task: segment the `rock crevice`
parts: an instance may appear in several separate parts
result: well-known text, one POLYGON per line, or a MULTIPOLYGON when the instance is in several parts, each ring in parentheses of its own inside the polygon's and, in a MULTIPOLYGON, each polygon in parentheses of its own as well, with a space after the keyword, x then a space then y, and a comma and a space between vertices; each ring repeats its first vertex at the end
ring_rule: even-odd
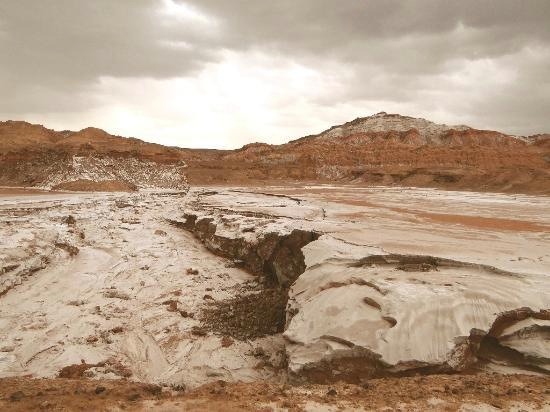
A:
POLYGON ((319 234, 313 231, 294 229, 287 233, 269 232, 250 237, 240 236, 228 236, 217 233, 218 224, 213 217, 202 217, 197 214, 185 213, 183 221, 170 220, 172 224, 193 233, 209 250, 218 255, 232 260, 253 274, 264 277, 270 283, 287 289, 306 268, 302 247, 319 238, 319 234))

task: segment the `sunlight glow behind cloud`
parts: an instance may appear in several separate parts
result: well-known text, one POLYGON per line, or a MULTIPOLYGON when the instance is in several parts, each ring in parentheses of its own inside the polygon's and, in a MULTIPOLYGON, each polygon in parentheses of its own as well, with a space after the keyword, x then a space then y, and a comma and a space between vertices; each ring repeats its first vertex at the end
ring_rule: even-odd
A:
POLYGON ((156 0, 76 2, 23 0, 0 3, 0 55, 9 56, 0 66, 0 118, 26 120, 57 129, 79 129, 93 125, 109 132, 183 147, 234 148, 255 141, 278 143, 321 131, 333 125, 381 111, 394 112, 451 124, 464 124, 519 134, 550 131, 550 34, 547 29, 550 3, 536 0, 520 4, 510 0, 466 1, 451 3, 428 0, 344 2, 333 0, 280 0, 276 2, 204 0, 156 0))

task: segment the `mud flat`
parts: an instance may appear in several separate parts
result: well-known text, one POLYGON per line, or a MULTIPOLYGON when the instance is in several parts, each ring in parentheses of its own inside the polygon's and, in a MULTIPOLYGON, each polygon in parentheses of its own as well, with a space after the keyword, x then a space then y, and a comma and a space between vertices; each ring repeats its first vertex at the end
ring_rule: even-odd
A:
MULTIPOLYGON (((165 387, 153 398, 192 389, 219 381, 243 383, 230 388, 241 397, 259 387, 266 394, 281 390, 294 394, 288 406, 277 394, 271 404, 260 394, 264 407, 306 407, 308 397, 285 385, 315 385, 316 402, 338 404, 336 394, 365 389, 384 378, 397 387, 421 375, 434 375, 420 405, 444 409, 441 399, 452 409, 459 404, 451 389, 449 400, 436 383, 449 379, 449 388, 471 378, 489 386, 492 374, 514 374, 518 386, 546 387, 550 368, 550 197, 397 188, 364 188, 349 186, 255 187, 222 187, 193 188, 187 193, 164 192, 9 195, 0 196, 0 376, 22 386, 17 377, 111 380, 128 380, 165 387), (425 404, 433 396, 435 405, 425 404)), ((527 401, 515 391, 498 395, 505 406, 514 401, 527 401)), ((487 403, 492 393, 472 396, 472 403, 487 403)), ((547 401, 549 394, 540 389, 534 409, 547 401)), ((142 399, 150 398, 146 388, 136 387, 142 399)), ((224 399, 227 390, 208 386, 224 399)), ((374 393, 357 398, 366 402, 374 393)))

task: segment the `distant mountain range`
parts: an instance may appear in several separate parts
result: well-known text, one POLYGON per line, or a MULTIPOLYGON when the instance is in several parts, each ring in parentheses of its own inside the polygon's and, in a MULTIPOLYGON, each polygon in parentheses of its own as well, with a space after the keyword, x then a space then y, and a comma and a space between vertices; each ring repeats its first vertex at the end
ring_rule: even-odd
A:
POLYGON ((495 131, 479 130, 466 126, 448 126, 421 119, 382 112, 330 128, 320 134, 307 136, 281 145, 253 143, 236 150, 181 149, 143 142, 137 139, 113 136, 99 129, 89 128, 76 132, 64 131, 58 132, 24 122, 12 121, 0 122, 0 185, 35 186, 75 189, 79 187, 97 190, 98 181, 111 182, 105 186, 133 188, 152 187, 184 188, 187 179, 191 184, 257 184, 290 182, 319 183, 339 182, 344 183, 435 187, 454 189, 500 191, 550 194, 550 134, 522 137, 512 136, 495 131), (54 163, 63 166, 51 169, 54 163), (188 165, 184 170, 182 161, 188 165))
POLYGON ((499 191, 526 193, 550 193, 550 134, 527 137, 510 136, 496 131, 479 130, 466 126, 450 126, 438 124, 422 119, 381 112, 372 116, 357 119, 331 128, 319 134, 304 137, 282 145, 255 143, 233 151, 188 150, 187 161, 189 182, 199 184, 222 183, 226 184, 289 181, 314 182, 339 182, 365 184, 437 187, 453 189, 499 191))

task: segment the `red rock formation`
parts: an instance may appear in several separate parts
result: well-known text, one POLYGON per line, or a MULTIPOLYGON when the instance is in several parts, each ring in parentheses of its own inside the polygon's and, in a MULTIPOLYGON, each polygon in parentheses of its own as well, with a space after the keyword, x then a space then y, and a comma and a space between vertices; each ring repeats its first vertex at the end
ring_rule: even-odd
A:
POLYGON ((282 145, 253 144, 234 151, 214 151, 188 150, 186 156, 189 166, 187 171, 190 182, 200 184, 251 184, 268 181, 275 183, 282 181, 332 182, 435 187, 454 189, 501 191, 527 193, 550 193, 550 139, 545 134, 530 138, 520 138, 493 131, 472 129, 466 126, 439 125, 426 120, 383 113, 369 117, 356 119, 343 125, 333 127, 317 135, 307 136, 282 145))
POLYGON ((77 132, 67 131, 57 132, 41 126, 19 121, 0 122, 0 185, 11 186, 35 186, 54 187, 71 190, 130 190, 141 182, 146 186, 162 185, 162 173, 172 174, 168 187, 173 188, 182 188, 186 186, 185 177, 182 172, 183 154, 181 150, 144 142, 138 139, 113 136, 98 128, 87 128, 77 132))
POLYGON ((0 185, 39 185, 47 165, 64 160, 71 156, 107 156, 117 158, 135 158, 168 165, 184 159, 188 165, 186 173, 191 184, 257 184, 289 182, 336 182, 364 184, 436 187, 454 189, 500 191, 524 193, 550 193, 550 134, 520 138, 493 131, 472 129, 466 126, 451 126, 436 124, 426 120, 381 112, 372 116, 358 119, 329 129, 317 135, 307 136, 282 145, 270 145, 262 143, 248 144, 237 150, 202 150, 169 148, 156 144, 146 143, 137 139, 113 136, 99 129, 89 128, 76 132, 66 131, 58 132, 24 122, 9 121, 0 123, 0 185))

